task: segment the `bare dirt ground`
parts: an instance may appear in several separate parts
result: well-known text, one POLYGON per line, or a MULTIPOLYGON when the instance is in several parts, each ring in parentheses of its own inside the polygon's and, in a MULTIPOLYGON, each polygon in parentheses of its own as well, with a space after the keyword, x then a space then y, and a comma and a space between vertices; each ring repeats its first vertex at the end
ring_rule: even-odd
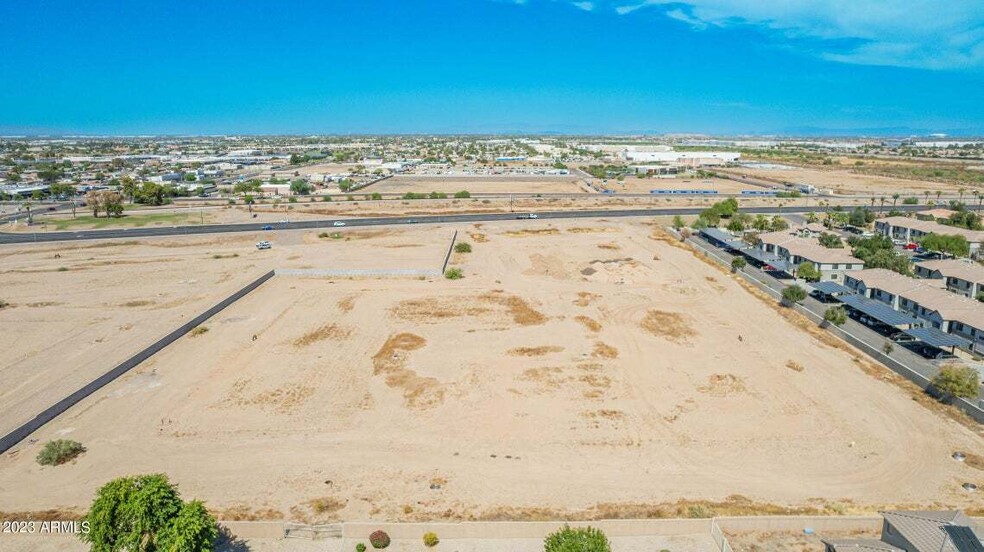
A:
POLYGON ((716 190, 720 193, 739 193, 744 190, 764 190, 760 187, 741 183, 730 179, 716 178, 701 179, 693 178, 641 179, 633 177, 626 177, 623 181, 609 180, 605 186, 619 193, 648 193, 652 190, 716 190))
POLYGON ((830 190, 840 194, 860 193, 865 194, 882 194, 889 196, 897 192, 904 196, 911 195, 924 199, 922 195, 924 191, 951 193, 955 193, 960 186, 937 182, 905 179, 874 175, 858 174, 844 168, 827 170, 815 168, 763 169, 742 167, 739 172, 749 176, 783 180, 798 184, 811 184, 822 190, 830 190))
MULTIPOLYGON (((984 479, 981 472, 949 458, 953 450, 979 450, 984 441, 972 431, 914 401, 907 392, 863 371, 850 352, 819 342, 731 279, 640 222, 588 221, 555 224, 541 221, 462 226, 460 239, 472 243, 473 253, 453 255, 465 279, 319 279, 278 277, 212 319, 207 334, 181 340, 36 433, 36 440, 0 458, 0 511, 82 510, 100 485, 118 475, 161 471, 169 474, 185 496, 202 498, 225 519, 530 519, 699 516, 740 512, 868 512, 884 506, 972 506, 975 502, 958 485, 984 479), (42 442, 64 435, 82 442, 89 450, 71 464, 44 469, 33 460, 42 442)), ((155 282, 114 272, 93 280, 108 282, 77 301, 89 312, 144 297, 155 282)), ((385 263, 428 235, 445 244, 449 227, 431 227, 404 239, 393 233, 346 242, 368 262, 385 263)), ((297 266, 331 262, 334 249, 309 232, 271 250, 297 266)), ((184 278, 216 278, 208 242, 184 249, 198 261, 184 278)), ((17 327, 24 306, 0 313, 4 328, 17 327)), ((34 368, 70 372, 56 356, 34 368)), ((111 309, 105 323, 109 329, 127 321, 111 309)), ((81 343, 93 342, 97 332, 79 328, 81 343)), ((17 338, 43 342, 36 327, 17 338)), ((66 316, 61 331, 85 317, 66 316)), ((4 274, 5 283, 22 277, 4 274)))
POLYGON ((342 229, 320 239, 316 233, 274 231, 201 238, 183 237, 141 241, 113 241, 0 248, 0 297, 12 305, 0 310, 0 323, 4 336, 4 346, 0 348, 0 376, 6 384, 0 387, 0 432, 6 433, 50 405, 132 355, 272 268, 392 269, 397 268, 440 269, 452 232, 418 230, 399 232, 377 229, 342 229), (273 242, 272 250, 260 251, 253 246, 259 238, 273 242))
POLYGON ((579 178, 572 176, 471 176, 452 177, 419 175, 398 175, 360 190, 360 192, 397 193, 428 193, 433 191, 451 194, 463 190, 476 193, 589 193, 589 189, 577 183, 579 178))
POLYGON ((853 532, 829 532, 810 534, 802 532, 756 532, 728 534, 727 538, 734 552, 817 552, 825 549, 822 539, 877 539, 881 536, 879 531, 857 531, 853 532))

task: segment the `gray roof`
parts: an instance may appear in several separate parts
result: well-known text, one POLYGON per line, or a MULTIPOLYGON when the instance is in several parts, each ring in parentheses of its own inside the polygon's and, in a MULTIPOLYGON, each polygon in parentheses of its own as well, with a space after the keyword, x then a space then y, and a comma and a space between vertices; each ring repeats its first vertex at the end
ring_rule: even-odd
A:
POLYGON ((895 310, 890 306, 883 302, 858 295, 842 295, 838 299, 846 305, 880 321, 885 324, 895 327, 902 326, 910 326, 918 322, 916 318, 895 310))
POLYGON ((903 552, 902 550, 880 540, 874 539, 825 539, 821 541, 836 551, 855 552, 863 552, 867 551, 880 552, 903 552))
MULTIPOLYGON (((971 520, 960 511, 890 511, 881 513, 886 521, 906 540, 915 548, 911 552, 966 552, 973 549, 957 547, 944 528, 949 525, 964 526, 971 526, 971 520)), ((963 546, 967 544, 962 541, 963 546)))
POLYGON ((972 343, 968 340, 958 336, 944 332, 934 327, 922 327, 904 330, 904 333, 913 337, 931 346, 939 348, 955 346, 968 349, 972 346, 972 343))
POLYGON ((979 537, 972 528, 965 526, 950 525, 943 527, 951 542, 960 552, 984 552, 984 546, 979 537))
POLYGON ((826 281, 822 281, 809 284, 812 288, 825 294, 831 295, 836 293, 849 294, 853 294, 854 291, 835 281, 828 280, 826 281))

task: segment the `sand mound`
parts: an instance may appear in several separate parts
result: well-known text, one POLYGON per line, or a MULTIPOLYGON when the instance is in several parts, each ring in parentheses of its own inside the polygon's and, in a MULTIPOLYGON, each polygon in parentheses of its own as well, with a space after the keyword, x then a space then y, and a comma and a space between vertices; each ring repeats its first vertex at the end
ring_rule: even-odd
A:
POLYGON ((670 341, 678 343, 686 343, 689 337, 695 336, 698 333, 691 327, 689 317, 680 313, 655 310, 648 311, 639 326, 653 335, 664 338, 670 341))
POLYGON ((565 348, 558 346, 539 346, 535 347, 519 347, 511 349, 506 353, 513 356, 523 356, 532 357, 543 356, 552 353, 562 352, 565 348))
POLYGON ((348 337, 351 333, 351 329, 342 328, 333 323, 322 326, 305 334, 301 337, 294 340, 293 345, 296 347, 304 347, 323 340, 330 339, 343 339, 348 337))
POLYGON ((524 275, 543 276, 549 276, 556 279, 568 279, 569 275, 564 262, 560 257, 555 255, 547 256, 537 253, 535 253, 529 256, 531 263, 531 268, 523 272, 524 275))
POLYGON ((408 333, 400 333, 390 337, 373 357, 374 375, 384 375, 386 384, 390 387, 402 389, 406 407, 414 408, 428 408, 438 405, 444 401, 444 388, 436 378, 418 376, 414 370, 406 368, 405 364, 408 358, 407 353, 421 348, 427 343, 423 337, 408 333))

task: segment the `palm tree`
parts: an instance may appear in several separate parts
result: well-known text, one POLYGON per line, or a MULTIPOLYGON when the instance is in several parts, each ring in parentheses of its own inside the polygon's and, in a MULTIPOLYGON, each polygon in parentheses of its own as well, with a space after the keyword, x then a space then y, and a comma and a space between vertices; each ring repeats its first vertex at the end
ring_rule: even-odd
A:
POLYGON ((978 213, 980 212, 981 208, 981 203, 983 199, 984 201, 984 197, 979 190, 975 189, 974 191, 973 189, 973 194, 978 200, 978 213))
POLYGON ((942 193, 942 191, 938 190, 936 193, 937 201, 939 201, 942 193))
POLYGON ((926 202, 928 203, 928 199, 930 194, 930 191, 926 190, 928 191, 924 191, 924 194, 926 202))
POLYGON ((960 188, 958 189, 959 197, 959 201, 961 201, 962 203, 963 196, 966 191, 965 188, 960 188))
POLYGON ((899 193, 895 193, 892 195, 893 203, 893 209, 895 208, 897 201, 900 197, 900 195, 899 193))
POLYGON ((881 214, 882 213, 884 209, 884 205, 886 201, 886 197, 882 196, 878 199, 880 199, 880 207, 879 214, 881 214))
POLYGON ((33 223, 33 219, 31 211, 31 206, 32 206, 31 202, 25 202, 21 205, 27 210, 27 217, 28 223, 29 225, 33 223))

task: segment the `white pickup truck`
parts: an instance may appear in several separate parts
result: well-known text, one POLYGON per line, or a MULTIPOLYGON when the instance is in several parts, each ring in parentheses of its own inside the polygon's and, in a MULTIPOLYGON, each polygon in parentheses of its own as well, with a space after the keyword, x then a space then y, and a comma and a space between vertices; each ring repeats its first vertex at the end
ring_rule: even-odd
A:
POLYGON ((270 249, 273 245, 268 241, 263 241, 257 242, 256 246, 258 250, 270 249))

